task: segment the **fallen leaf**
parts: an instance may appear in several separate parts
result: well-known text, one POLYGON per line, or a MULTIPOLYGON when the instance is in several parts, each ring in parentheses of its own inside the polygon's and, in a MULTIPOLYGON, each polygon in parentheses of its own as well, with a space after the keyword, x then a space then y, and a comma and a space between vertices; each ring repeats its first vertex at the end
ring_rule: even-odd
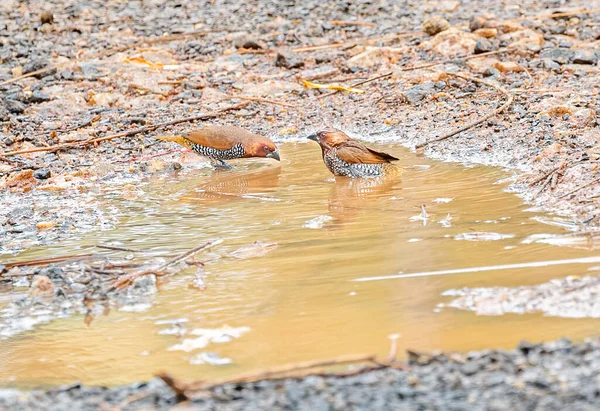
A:
POLYGON ((337 84, 323 84, 313 83, 303 79, 300 80, 304 85, 309 88, 320 89, 325 89, 342 91, 346 91, 359 94, 363 94, 366 92, 363 90, 354 88, 337 84))
POLYGON ((47 222, 38 222, 36 226, 38 230, 44 230, 49 229, 56 226, 57 224, 58 223, 54 221, 51 221, 47 222))
POLYGON ((127 63, 134 63, 146 65, 152 68, 157 70, 161 70, 164 66, 164 64, 159 62, 155 63, 149 61, 141 57, 126 57, 124 61, 127 63))

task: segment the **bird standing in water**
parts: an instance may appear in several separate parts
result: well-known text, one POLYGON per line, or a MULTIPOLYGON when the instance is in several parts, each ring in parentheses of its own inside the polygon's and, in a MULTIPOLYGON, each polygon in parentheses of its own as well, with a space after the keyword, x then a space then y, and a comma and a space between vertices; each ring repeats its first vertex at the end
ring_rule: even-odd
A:
POLYGON ((242 128, 234 126, 210 126, 203 129, 190 132, 187 136, 158 136, 157 139, 174 142, 189 149, 198 155, 208 157, 215 167, 232 168, 224 160, 259 157, 280 160, 279 153, 277 147, 269 138, 256 134, 250 132, 242 128))
POLYGON ((352 178, 367 177, 376 177, 381 176, 390 172, 397 172, 402 171, 396 166, 390 163, 399 159, 386 153, 372 150, 361 143, 352 139, 343 132, 336 129, 327 129, 310 135, 307 138, 317 142, 321 147, 324 162, 328 169, 336 176, 344 176, 352 178))

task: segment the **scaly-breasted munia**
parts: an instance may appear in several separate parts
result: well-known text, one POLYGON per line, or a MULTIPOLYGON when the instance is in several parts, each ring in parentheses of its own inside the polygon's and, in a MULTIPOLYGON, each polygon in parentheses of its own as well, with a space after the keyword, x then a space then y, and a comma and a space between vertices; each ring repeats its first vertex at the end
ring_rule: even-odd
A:
POLYGON ((401 170, 390 162, 398 160, 398 159, 386 153, 376 151, 369 148, 359 142, 352 139, 343 132, 335 129, 328 129, 309 135, 308 138, 317 142, 321 146, 324 163, 331 172, 336 176, 344 176, 352 178, 363 177, 378 177, 392 171, 396 172, 401 170))
POLYGON ((242 128, 234 126, 209 126, 205 128, 191 132, 186 136, 158 136, 157 139, 174 142, 187 148, 199 155, 208 157, 215 166, 229 168, 231 167, 224 161, 232 159, 257 157, 270 158, 280 160, 279 152, 276 146, 269 138, 256 134, 250 132, 242 128))

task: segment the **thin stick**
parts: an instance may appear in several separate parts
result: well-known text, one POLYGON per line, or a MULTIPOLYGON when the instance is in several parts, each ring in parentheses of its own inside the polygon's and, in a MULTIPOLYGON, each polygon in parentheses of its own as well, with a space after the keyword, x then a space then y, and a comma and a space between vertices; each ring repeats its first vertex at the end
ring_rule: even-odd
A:
POLYGON ((357 282, 361 282, 408 278, 413 278, 434 276, 460 274, 475 273, 500 270, 545 267, 572 264, 585 264, 600 263, 600 256, 593 256, 590 257, 560 260, 541 261, 521 263, 501 265, 453 269, 446 270, 422 272, 409 274, 398 274, 385 276, 365 277, 357 278, 350 281, 357 282))
POLYGON ((376 42, 392 40, 403 38, 411 37, 422 33, 419 31, 415 31, 417 32, 403 33, 378 37, 346 41, 314 46, 307 46, 292 48, 292 51, 299 53, 306 52, 323 50, 325 49, 338 48, 355 45, 363 44, 367 44, 372 42, 376 42))
POLYGON ((270 104, 293 108, 297 108, 297 106, 293 104, 288 103, 269 99, 260 97, 244 96, 229 96, 227 97, 222 98, 225 99, 239 99, 258 102, 262 102, 270 104))
POLYGON ((377 26, 373 23, 363 22, 354 21, 336 20, 333 20, 329 21, 329 24, 336 26, 356 26, 369 27, 373 27, 377 26))
POLYGON ((179 393, 184 395, 189 392, 204 390, 210 389, 220 385, 252 382, 268 379, 283 374, 293 373, 297 371, 330 366, 375 361, 375 355, 345 355, 333 359, 323 360, 316 360, 281 366, 268 369, 257 372, 246 373, 230 378, 223 379, 210 382, 202 380, 193 381, 188 383, 183 383, 175 379, 166 373, 162 372, 156 375, 179 393))
POLYGON ((496 89, 506 96, 507 98, 506 102, 500 107, 484 116, 456 130, 446 134, 438 138, 416 145, 416 150, 427 146, 432 143, 442 141, 461 133, 482 123, 492 117, 501 113, 509 107, 513 103, 514 96, 502 87, 493 83, 470 76, 457 73, 447 73, 447 74, 478 83, 487 85, 496 89))
POLYGON ((65 261, 70 260, 76 260, 85 259, 89 257, 93 256, 93 254, 89 253, 87 254, 83 254, 62 256, 42 259, 22 261, 23 262, 10 262, 3 264, 8 268, 26 266, 47 265, 53 263, 65 261))
POLYGON ((103 249, 113 250, 117 251, 134 252, 143 252, 142 250, 138 250, 127 248, 114 246, 104 245, 96 245, 95 247, 103 249))
POLYGON ((211 247, 222 242, 222 239, 217 239, 208 241, 185 252, 174 257, 155 269, 149 269, 129 274, 129 275, 122 277, 113 283, 111 287, 118 290, 126 287, 132 284, 134 280, 140 277, 152 274, 157 276, 164 275, 164 271, 167 267, 188 257, 189 256, 194 254, 201 250, 211 247))
POLYGON ((534 16, 523 16, 518 18, 506 20, 507 21, 516 21, 531 20, 535 20, 547 18, 551 18, 568 17, 583 14, 593 14, 600 13, 600 9, 581 9, 579 10, 570 12, 554 13, 545 14, 534 16))
POLYGON ((541 176, 537 178, 532 182, 528 185, 533 186, 537 184, 543 180, 550 176, 560 169, 560 168, 564 166, 562 164, 558 166, 545 173, 541 176))
POLYGON ((182 260, 183 260, 189 256, 194 254, 201 250, 208 248, 221 243, 224 240, 218 239, 213 239, 215 240, 210 240, 183 253, 173 258, 162 265, 156 271, 161 271, 173 264, 182 260))
POLYGON ((587 187, 596 183, 600 182, 600 178, 598 178, 594 180, 567 193, 557 198, 562 199, 571 195, 587 187))
POLYGON ((169 121, 140 127, 135 129, 122 132, 113 135, 97 138, 75 143, 67 143, 46 147, 38 147, 33 149, 21 150, 4 153, 0 153, 0 157, 5 157, 29 153, 47 151, 53 152, 69 148, 73 148, 87 145, 122 137, 127 137, 164 127, 173 125, 216 117, 221 114, 228 111, 237 110, 249 104, 249 102, 244 102, 239 104, 227 107, 217 110, 197 115, 169 121))
MULTIPOLYGON (((460 58, 448 59, 436 62, 428 63, 423 64, 409 67, 402 68, 398 71, 403 72, 421 69, 428 68, 443 64, 454 62, 458 60, 462 60, 465 61, 478 58, 486 57, 492 55, 503 53, 510 50, 508 48, 504 48, 498 50, 479 54, 475 54, 467 56, 460 58)), ((349 87, 355 87, 385 78, 391 77, 394 73, 394 71, 390 71, 379 75, 353 84, 349 87)), ((328 97, 341 91, 342 90, 335 90, 330 92, 316 96, 316 99, 320 99, 328 97)))

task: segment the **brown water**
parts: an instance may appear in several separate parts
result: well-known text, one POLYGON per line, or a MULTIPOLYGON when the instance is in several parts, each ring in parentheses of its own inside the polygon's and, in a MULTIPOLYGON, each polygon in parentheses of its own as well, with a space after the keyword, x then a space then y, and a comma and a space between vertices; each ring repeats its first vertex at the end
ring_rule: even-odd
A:
POLYGON ((127 247, 156 251, 182 252, 208 239, 221 238, 224 242, 198 258, 213 260, 205 266, 205 291, 189 288, 196 269, 186 271, 162 285, 151 308, 144 312, 118 312, 96 319, 88 329, 80 316, 51 322, 31 332, 0 342, 1 361, 0 380, 21 387, 82 381, 89 384, 118 384, 149 379, 158 370, 167 370, 180 377, 209 379, 285 363, 356 353, 388 353, 388 334, 401 333, 399 348, 461 350, 515 346, 521 339, 546 340, 566 335, 577 339, 597 333, 599 320, 550 318, 537 315, 487 317, 450 309, 435 311, 444 290, 467 286, 511 286, 535 284, 557 277, 585 273, 587 265, 572 265, 366 282, 351 281, 361 277, 591 256, 594 251, 543 244, 521 244, 524 237, 541 233, 564 233, 566 229, 537 222, 517 197, 502 191, 505 185, 493 183, 507 176, 501 170, 483 167, 468 168, 421 159, 396 146, 378 146, 400 157, 403 165, 411 166, 402 178, 375 185, 373 181, 334 180, 322 164, 317 147, 311 144, 286 144, 282 146, 282 164, 249 162, 230 172, 213 172, 207 169, 166 176, 141 187, 145 194, 133 200, 120 189, 110 195, 122 214, 122 223, 114 231, 98 232, 51 247, 33 249, 18 256, 23 259, 77 252, 80 247, 117 241, 127 247), (189 352, 167 349, 183 341, 174 335, 158 334, 176 320, 183 320, 186 331, 200 328, 249 327, 249 331, 228 342, 214 342, 189 352), (256 241, 279 243, 279 247, 263 256, 252 258, 230 258, 225 254, 256 241), (496 241, 460 241, 453 236, 474 231, 491 232, 516 236, 496 241), (190 364, 190 358, 206 350, 233 361, 229 365, 190 364), (410 217, 421 214, 420 205, 425 203, 429 218, 428 223, 410 217), (451 227, 437 223, 451 213, 451 227), (438 198, 453 198, 449 203, 433 202, 438 198))

